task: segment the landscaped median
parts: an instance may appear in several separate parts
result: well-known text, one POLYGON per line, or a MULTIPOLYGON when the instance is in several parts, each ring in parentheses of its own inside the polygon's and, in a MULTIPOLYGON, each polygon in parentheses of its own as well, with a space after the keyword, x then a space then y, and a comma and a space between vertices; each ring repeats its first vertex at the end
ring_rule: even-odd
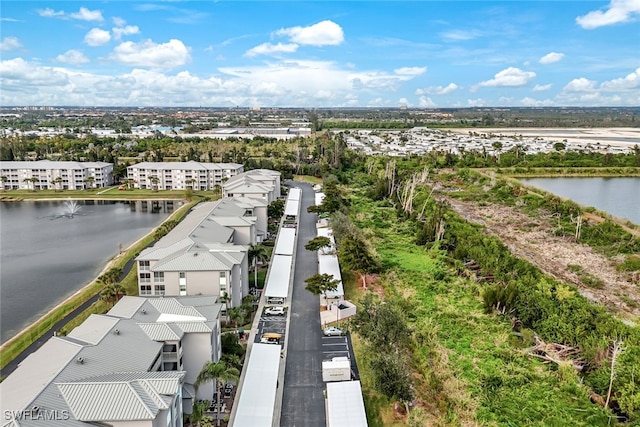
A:
MULTIPOLYGON (((60 304, 20 333, 0 346, 0 369, 3 369, 33 343, 37 341, 57 323, 62 320, 76 309, 100 292, 105 285, 97 278, 60 304)), ((120 254, 116 255, 107 265, 100 274, 101 275, 112 269, 121 269, 142 250, 155 240, 154 233, 163 225, 161 224, 120 254)), ((163 224, 169 221, 179 222, 189 211, 192 207, 200 202, 202 198, 198 196, 175 211, 163 224)), ((76 324, 75 319, 84 319, 93 313, 105 312, 109 307, 101 301, 97 301, 69 322, 76 324)), ((128 294, 137 294, 137 286, 124 286, 128 294)), ((123 282, 130 283, 135 272, 133 267, 123 282)))

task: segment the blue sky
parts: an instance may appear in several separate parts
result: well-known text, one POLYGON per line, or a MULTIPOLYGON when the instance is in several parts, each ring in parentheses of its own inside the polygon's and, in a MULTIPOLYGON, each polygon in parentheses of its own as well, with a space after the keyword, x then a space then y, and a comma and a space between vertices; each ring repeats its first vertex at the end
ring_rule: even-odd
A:
POLYGON ((55 1, 3 0, 0 12, 0 105, 162 106, 391 107, 401 106, 434 108, 492 106, 640 106, 640 0, 578 1, 280 1, 173 1, 151 2, 121 1, 55 1))

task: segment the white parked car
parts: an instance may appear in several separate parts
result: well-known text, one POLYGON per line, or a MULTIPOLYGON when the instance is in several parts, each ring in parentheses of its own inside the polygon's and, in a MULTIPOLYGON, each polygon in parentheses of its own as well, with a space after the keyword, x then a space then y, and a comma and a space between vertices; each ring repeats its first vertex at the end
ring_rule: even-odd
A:
POLYGON ((269 307, 265 309, 264 314, 268 316, 273 316, 271 315, 277 316, 281 316, 286 314, 285 309, 285 307, 278 306, 276 307, 269 307))
POLYGON ((325 336, 341 336, 343 333, 342 329, 341 329, 337 327, 332 326, 324 328, 323 332, 325 336))

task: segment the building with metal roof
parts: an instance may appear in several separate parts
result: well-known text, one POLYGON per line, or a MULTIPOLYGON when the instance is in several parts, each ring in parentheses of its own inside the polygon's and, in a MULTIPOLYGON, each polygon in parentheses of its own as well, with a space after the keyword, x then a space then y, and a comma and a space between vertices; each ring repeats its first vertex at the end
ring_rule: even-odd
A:
POLYGON ((360 381, 343 381, 327 383, 326 411, 327 413, 327 427, 368 427, 360 381))
POLYGON ((241 387, 239 387, 240 395, 235 397, 237 402, 235 406, 229 423, 235 427, 271 427, 273 423, 276 399, 276 394, 278 387, 278 377, 280 365, 280 353, 281 349, 280 345, 254 343, 251 348, 251 352, 247 355, 248 359, 247 365, 244 371, 241 387))
POLYGON ((80 190, 88 188, 100 188, 109 186, 113 184, 113 164, 102 162, 86 162, 40 160, 36 161, 0 161, 0 176, 6 177, 6 181, 1 183, 4 190, 43 190, 47 189, 64 190, 80 190))
POLYGON ((204 191, 213 189, 232 177, 243 172, 243 165, 234 163, 208 163, 192 161, 186 162, 143 162, 127 167, 127 178, 133 181, 133 188, 165 190, 182 190, 191 189, 204 191))
POLYGON ((288 295, 289 287, 292 276, 292 255, 276 255, 273 256, 266 280, 264 293, 267 303, 274 302, 284 303, 288 295))
MULTIPOLYGON (((4 419, 0 425, 29 427, 105 425, 120 426, 182 426, 182 414, 191 412, 196 393, 193 385, 203 364, 220 359, 220 328, 219 317, 222 304, 217 303, 213 297, 147 298, 125 296, 106 315, 92 315, 65 337, 52 337, 41 348, 30 355, 0 385, 0 406, 4 419)), ((204 384, 198 389, 197 398, 211 400, 213 396, 213 384, 204 384)))
POLYGON ((228 180, 222 185, 223 197, 248 197, 263 200, 268 204, 280 197, 281 193, 281 176, 280 172, 264 169, 255 169, 238 174, 228 180))
POLYGON ((244 296, 249 293, 248 276, 248 251, 249 245, 257 244, 266 234, 267 214, 266 205, 257 204, 264 209, 253 210, 252 205, 245 200, 230 198, 198 205, 173 229, 151 247, 144 249, 136 259, 138 266, 138 283, 140 295, 171 295, 176 296, 199 295, 211 295, 227 298, 233 307, 240 305, 244 296), (256 230, 256 223, 265 224, 264 229, 259 235, 256 230), (255 213, 265 217, 258 220, 255 213))
POLYGON ((294 228, 288 228, 282 227, 278 234, 274 250, 274 254, 281 255, 293 255, 295 247, 296 239, 296 234, 297 230, 294 228))

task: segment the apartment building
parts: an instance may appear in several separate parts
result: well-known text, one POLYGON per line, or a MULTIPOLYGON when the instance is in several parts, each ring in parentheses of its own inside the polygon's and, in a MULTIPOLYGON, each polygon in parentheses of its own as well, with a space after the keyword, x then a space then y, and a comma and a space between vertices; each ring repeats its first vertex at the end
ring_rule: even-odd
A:
POLYGON ((258 243, 256 228, 257 218, 252 216, 244 216, 249 210, 233 205, 232 199, 203 203, 197 206, 172 230, 152 246, 142 251, 137 258, 139 295, 167 295, 185 296, 192 295, 213 295, 227 300, 232 307, 240 305, 244 296, 249 293, 248 278, 248 254, 249 246, 258 243))
POLYGON ((0 161, 0 184, 4 190, 43 190, 47 189, 66 190, 80 190, 88 188, 100 188, 109 186, 113 184, 113 164, 102 162, 85 162, 40 160, 38 161, 0 161))
POLYGON ((143 162, 127 167, 127 178, 133 181, 133 188, 163 190, 183 190, 190 189, 204 191, 214 189, 233 177, 243 172, 243 165, 234 163, 204 163, 193 161, 186 162, 143 162))
POLYGON ((243 197, 252 198, 264 201, 267 205, 281 196, 281 174, 275 171, 264 169, 257 169, 241 173, 231 178, 222 185, 223 197, 243 197))
POLYGON ((109 425, 116 427, 182 427, 184 413, 191 413, 194 399, 213 399, 213 383, 201 385, 196 393, 193 383, 205 362, 220 360, 220 328, 219 317, 221 306, 213 297, 163 298, 124 297, 106 315, 93 315, 67 335, 51 337, 41 348, 30 355, 0 385, 0 405, 3 416, 2 427, 29 427, 109 425))

